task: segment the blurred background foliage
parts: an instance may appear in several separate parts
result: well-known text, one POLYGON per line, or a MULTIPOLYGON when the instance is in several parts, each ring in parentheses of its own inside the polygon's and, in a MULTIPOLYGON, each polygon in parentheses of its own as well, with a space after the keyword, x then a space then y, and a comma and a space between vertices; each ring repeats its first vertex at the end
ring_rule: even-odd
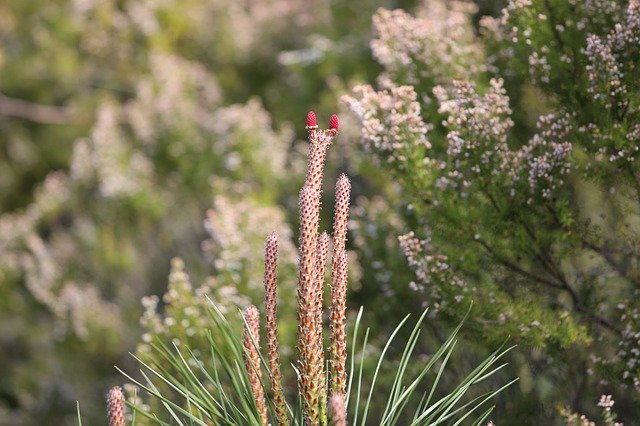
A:
MULTIPOLYGON (((144 357, 152 338, 184 342, 197 350, 206 337, 205 293, 231 314, 251 302, 260 306, 263 241, 273 229, 280 233, 282 319, 294 311, 296 201, 306 154, 303 125, 307 110, 314 109, 320 118, 341 111, 341 134, 328 159, 328 183, 344 171, 354 180, 349 241, 352 268, 350 308, 363 306, 376 341, 382 342, 404 315, 431 306, 433 314, 418 351, 427 357, 474 300, 466 347, 453 362, 461 377, 508 335, 519 344, 502 379, 519 375, 518 389, 502 395, 493 420, 500 424, 561 424, 560 407, 598 417, 598 395, 612 393, 623 419, 637 418, 638 359, 637 316, 637 197, 638 84, 634 79, 639 60, 631 2, 554 0, 407 1, 189 0, 10 0, 0 3, 0 413, 0 424, 75 424, 75 401, 80 399, 86 424, 103 424, 105 389, 123 380, 113 367, 136 368, 129 351, 144 357), (377 88, 361 86, 346 103, 339 98, 361 82, 377 88), (527 166, 543 158, 549 168, 527 166), (623 75, 611 75, 616 64, 623 75)), ((290 321, 282 320, 284 338, 291 343, 295 332, 290 321)), ((330 228, 330 209, 324 208, 323 227, 330 228)))

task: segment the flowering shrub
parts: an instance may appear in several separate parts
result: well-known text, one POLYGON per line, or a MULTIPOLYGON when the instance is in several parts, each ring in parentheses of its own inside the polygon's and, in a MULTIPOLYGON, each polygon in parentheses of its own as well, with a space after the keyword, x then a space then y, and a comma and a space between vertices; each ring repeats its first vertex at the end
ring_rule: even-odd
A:
MULTIPOLYGON (((622 391, 628 386, 637 388, 639 373, 637 358, 637 277, 640 254, 637 249, 636 212, 640 200, 636 133, 640 117, 637 74, 639 64, 640 10, 639 2, 511 0, 497 18, 481 17, 479 32, 474 32, 470 17, 474 6, 463 2, 425 2, 412 16, 405 12, 380 10, 373 19, 375 37, 370 46, 383 69, 377 87, 358 85, 344 101, 361 123, 362 147, 393 172, 405 191, 405 202, 410 209, 399 244, 416 276, 408 286, 423 294, 425 304, 442 320, 463 316, 467 299, 478 302, 474 315, 479 342, 511 335, 530 349, 532 359, 518 368, 530 369, 537 379, 526 392, 539 398, 538 406, 551 407, 551 401, 572 401, 575 394, 592 397, 613 388, 627 411, 639 395, 622 391), (541 394, 542 376, 555 383, 582 383, 562 394, 541 394), (439 28, 456 28, 451 34, 439 28)), ((557 416, 557 412, 541 410, 534 414, 548 419, 557 416)))

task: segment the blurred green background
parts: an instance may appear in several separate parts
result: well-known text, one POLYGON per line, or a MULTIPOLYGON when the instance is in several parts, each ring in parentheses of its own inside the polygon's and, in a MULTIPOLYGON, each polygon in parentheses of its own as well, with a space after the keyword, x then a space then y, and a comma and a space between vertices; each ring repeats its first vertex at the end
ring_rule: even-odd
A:
MULTIPOLYGON (((632 2, 551 0, 527 2, 491 0, 478 1, 218 0, 3 0, 0 9, 0 425, 75 425, 75 402, 79 400, 86 424, 105 424, 104 395, 109 387, 124 381, 113 365, 135 372, 136 365, 129 352, 145 353, 152 336, 186 341, 196 348, 204 343, 206 293, 230 312, 251 302, 260 305, 263 241, 275 229, 282 239, 280 270, 283 291, 293 291, 296 264, 297 194, 302 181, 307 151, 304 130, 306 112, 314 109, 321 124, 335 111, 341 116, 341 135, 329 154, 324 205, 332 206, 331 189, 339 173, 346 172, 352 180, 350 310, 363 306, 376 343, 382 342, 403 316, 435 304, 444 308, 430 319, 419 349, 426 358, 469 306, 448 307, 458 294, 418 292, 420 264, 408 262, 397 238, 411 231, 428 243, 421 255, 447 254, 454 275, 433 274, 434 287, 463 278, 475 303, 463 346, 443 390, 507 338, 519 345, 510 358, 510 366, 494 383, 518 375, 521 381, 497 400, 496 424, 562 424, 561 407, 598 417, 598 396, 613 393, 621 418, 631 425, 638 414, 637 296, 639 271, 637 172, 635 153, 625 165, 600 160, 639 143, 638 117, 637 46, 614 44, 627 91, 615 99, 624 111, 593 101, 596 79, 611 91, 611 78, 597 73, 585 52, 588 34, 606 37, 620 21, 635 39, 640 27, 632 25, 632 2), (458 165, 447 152, 447 113, 439 109, 433 88, 458 78, 472 81, 481 95, 488 91, 490 77, 502 77, 511 102, 509 144, 515 151, 536 135, 539 115, 571 113, 572 168, 552 199, 511 200, 494 178, 478 179, 479 187, 497 193, 498 213, 476 186, 469 197, 439 191, 423 158, 458 165), (362 116, 340 98, 359 84, 413 86, 434 154, 409 150, 410 166, 397 168, 387 155, 361 143, 362 116), (386 33, 371 23, 380 8, 404 10, 420 22, 397 22, 386 33), (371 42, 385 37, 391 60, 372 55, 371 42), (532 63, 535 52, 550 52, 542 77, 532 63), (436 56, 421 57, 422 44, 445 44, 436 56), (493 251, 487 254, 473 245, 478 231, 493 251), (393 57, 393 49, 411 51, 405 63, 393 57), (533 275, 559 285, 540 290, 533 275), (535 239, 522 229, 535 228, 535 239)), ((281 318, 294 313, 294 297, 283 300, 281 318)), ((283 337, 292 345, 295 328, 283 323, 283 337)), ((468 122, 460 127, 470 140, 480 139, 468 122)), ((330 210, 324 209, 322 226, 330 228, 330 210)))

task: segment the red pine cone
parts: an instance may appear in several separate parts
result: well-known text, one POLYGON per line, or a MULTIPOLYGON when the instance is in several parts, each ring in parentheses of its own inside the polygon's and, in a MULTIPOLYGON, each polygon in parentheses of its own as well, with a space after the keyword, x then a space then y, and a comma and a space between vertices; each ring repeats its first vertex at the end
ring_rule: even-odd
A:
POLYGON ((332 130, 338 131, 339 125, 339 120, 337 115, 335 114, 333 114, 330 118, 329 125, 329 129, 332 130))
POLYGON ((316 116, 314 112, 313 111, 309 111, 307 115, 307 128, 316 128, 317 126, 316 116))

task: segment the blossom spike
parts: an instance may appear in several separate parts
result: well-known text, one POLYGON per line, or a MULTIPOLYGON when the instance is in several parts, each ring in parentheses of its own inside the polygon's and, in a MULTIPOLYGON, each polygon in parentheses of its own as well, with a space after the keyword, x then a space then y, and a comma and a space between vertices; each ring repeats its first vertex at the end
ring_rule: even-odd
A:
MULTIPOLYGON (((325 271, 329 247, 329 235, 324 231, 318 238, 316 249, 316 258, 314 274, 314 294, 316 331, 317 335, 316 340, 316 349, 321 365, 325 366, 325 360, 323 348, 323 335, 322 331, 323 323, 323 299, 325 271)), ((322 381, 319 392, 321 418, 326 416, 327 391, 326 381, 322 381)))
POLYGON ((319 400, 321 387, 325 380, 322 362, 318 350, 322 345, 317 342, 318 334, 317 329, 315 294, 315 254, 317 241, 318 219, 318 192, 309 186, 304 186, 301 191, 300 198, 300 232, 298 298, 298 337, 299 365, 299 388, 303 398, 305 417, 307 424, 318 424, 321 416, 319 400))
POLYGON ((264 277, 265 295, 264 299, 265 305, 266 328, 268 355, 268 361, 271 385, 271 391, 276 415, 279 426, 289 426, 289 422, 287 410, 282 384, 277 327, 277 270, 278 244, 278 237, 276 233, 272 232, 267 239, 265 246, 265 270, 264 277))
POLYGON ((244 316, 246 323, 244 328, 243 343, 245 351, 245 365, 249 378, 252 394, 261 419, 262 424, 266 426, 268 424, 267 407, 262 384, 262 379, 259 349, 259 338, 260 324, 259 313, 255 305, 251 305, 244 310, 244 316))
POLYGON ((344 395, 340 394, 334 394, 330 399, 329 404, 331 412, 331 417, 333 426, 347 426, 347 416, 345 404, 344 399, 344 395))
POLYGON ((342 174, 337 181, 335 189, 335 204, 333 230, 333 245, 332 274, 332 279, 335 279, 339 254, 344 250, 346 245, 347 227, 349 208, 349 204, 351 185, 346 175, 342 174))
POLYGON ((343 249, 338 255, 337 272, 332 284, 331 295, 331 348, 330 346, 331 359, 330 363, 331 369, 330 385, 332 395, 340 394, 344 395, 346 392, 347 375, 346 370, 346 300, 347 284, 347 260, 346 253, 343 249))
POLYGON ((324 353, 322 339, 322 293, 329 238, 328 234, 318 235, 320 204, 322 181, 327 152, 338 132, 338 119, 335 115, 331 117, 329 129, 318 131, 315 113, 310 112, 307 117, 310 147, 307 173, 303 187, 300 193, 300 220, 299 263, 297 292, 298 306, 297 312, 298 322, 298 367, 299 371, 298 382, 299 391, 302 397, 305 425, 327 424, 327 375, 324 364, 324 353))
POLYGON ((329 246, 329 235, 324 231, 318 238, 316 249, 316 259, 314 276, 315 284, 314 282, 315 287, 314 292, 315 292, 316 316, 319 336, 319 342, 322 342, 322 319, 323 299, 325 271, 329 246))
POLYGON ((109 392, 107 397, 108 409, 108 422, 109 426, 125 426, 125 398, 124 394, 122 390, 119 386, 114 386, 116 387, 111 388, 109 392))

